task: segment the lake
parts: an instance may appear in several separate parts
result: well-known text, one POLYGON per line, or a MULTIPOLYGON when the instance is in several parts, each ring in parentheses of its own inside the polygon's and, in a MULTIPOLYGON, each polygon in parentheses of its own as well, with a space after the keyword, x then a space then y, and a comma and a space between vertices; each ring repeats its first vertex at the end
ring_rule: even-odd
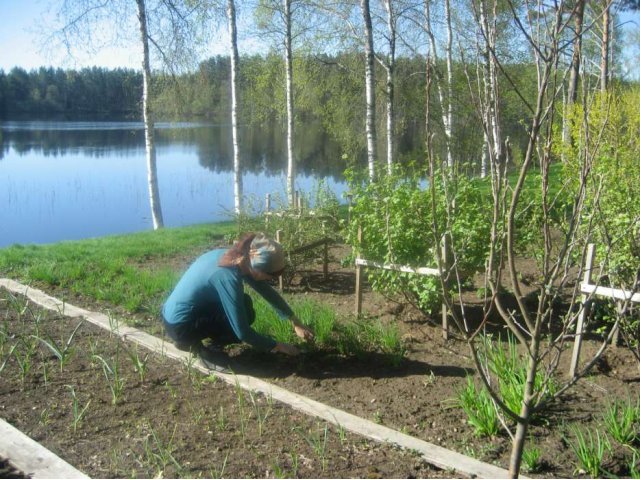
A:
MULTIPOLYGON (((39 244, 140 231, 152 228, 147 182, 143 123, 139 122, 2 121, 0 133, 0 248, 16 243, 39 244)), ((231 134, 230 127, 200 123, 157 123, 156 130, 157 167, 161 204, 165 227, 172 227, 230 219, 233 208, 233 183, 231 134)), ((273 124, 259 128, 245 128, 240 132, 244 193, 254 205, 263 205, 266 192, 284 199, 286 172, 286 138, 280 125, 273 124)), ((298 160, 297 189, 311 194, 322 178, 342 202, 346 188, 342 175, 345 168, 339 148, 318 128, 304 128, 298 140, 295 156, 298 160)))

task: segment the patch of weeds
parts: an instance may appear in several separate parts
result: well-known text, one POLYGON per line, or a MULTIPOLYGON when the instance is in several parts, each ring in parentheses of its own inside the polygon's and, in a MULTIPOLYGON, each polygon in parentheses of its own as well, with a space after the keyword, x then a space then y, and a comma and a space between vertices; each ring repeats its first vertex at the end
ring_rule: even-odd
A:
POLYGON ((535 473, 539 471, 542 467, 541 458, 542 453, 540 449, 534 445, 530 445, 523 450, 522 457, 522 463, 525 470, 530 473, 535 473))
POLYGON ((602 416, 603 422, 607 432, 612 438, 622 445, 626 445, 631 446, 638 440, 639 436, 638 428, 640 428, 640 400, 634 405, 630 399, 625 402, 617 400, 608 403, 605 411, 602 416))
POLYGON ((468 376, 466 386, 458 394, 458 404, 463 410, 467 416, 469 422, 474 428, 474 432, 477 436, 486 437, 493 437, 499 432, 499 419, 493 402, 488 392, 484 389, 478 390, 475 385, 471 376, 468 376))
POLYGON ((577 458, 579 467, 592 477, 597 478, 601 477, 604 472, 602 468, 605 454, 611 450, 611 446, 606 436, 601 434, 599 430, 595 430, 595 437, 589 429, 584 433, 578 426, 572 426, 572 430, 575 441, 564 439, 574 452, 577 458))

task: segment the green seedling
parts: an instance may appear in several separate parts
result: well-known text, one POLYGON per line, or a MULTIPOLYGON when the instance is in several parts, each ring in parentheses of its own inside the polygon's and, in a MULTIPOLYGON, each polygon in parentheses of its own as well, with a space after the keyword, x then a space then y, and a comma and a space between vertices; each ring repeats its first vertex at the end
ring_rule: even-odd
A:
POLYGON ((215 468, 210 472, 211 474, 211 478, 223 478, 227 464, 230 453, 228 450, 227 452, 220 468, 220 469, 215 468))
POLYGON ((246 399, 245 398, 244 392, 241 387, 238 380, 236 379, 235 387, 238 404, 239 417, 240 423, 240 428, 242 439, 244 444, 246 437, 246 424, 247 420, 245 414, 246 399))
POLYGON ((299 430, 298 431, 321 461, 321 465, 322 471, 325 471, 327 464, 327 457, 326 459, 328 440, 328 426, 325 422, 323 429, 318 422, 316 430, 310 430, 308 435, 299 430))
POLYGON ((225 415, 224 408, 223 406, 220 406, 218 414, 216 416, 216 424, 217 428, 219 431, 223 431, 225 429, 226 425, 226 419, 225 415))
POLYGON ((150 434, 147 435, 145 439, 144 446, 145 455, 148 463, 156 466, 159 474, 163 473, 168 465, 172 464, 179 473, 182 469, 182 467, 178 462, 173 455, 175 448, 173 442, 177 428, 176 424, 172 434, 167 442, 164 442, 157 434, 153 428, 149 425, 150 434))
POLYGON ((17 344, 14 344, 9 351, 9 352, 4 360, 0 366, 0 374, 2 373, 6 366, 9 360, 13 354, 17 346, 17 344))
POLYGON ((640 422, 640 404, 633 405, 631 401, 623 402, 615 400, 607 405, 606 409, 603 415, 603 421, 607 431, 612 438, 622 445, 632 445, 638 438, 637 423, 640 422))
POLYGON ((39 423, 44 426, 47 426, 50 422, 50 412, 49 408, 45 408, 40 412, 39 419, 39 423))
POLYGON ((249 393, 251 403, 258 422, 258 432, 260 437, 262 436, 264 429, 264 425, 268 416, 270 415, 271 411, 272 401, 267 400, 267 405, 264 409, 260 404, 260 400, 251 390, 249 393))
POLYGON ((148 361, 149 355, 148 353, 141 357, 136 347, 135 351, 127 350, 127 353, 133 364, 135 370, 138 374, 141 382, 143 382, 148 368, 148 361))
POLYGON ((572 429, 575 438, 575 442, 565 439, 577 456, 579 466, 593 478, 601 477, 603 472, 602 467, 605 454, 612 449, 606 435, 601 435, 599 430, 595 431, 595 438, 591 431, 587 430, 586 434, 575 425, 572 429))
POLYGON ((112 397, 112 404, 116 405, 122 396, 123 394, 126 381, 127 380, 120 375, 118 364, 118 355, 116 352, 116 358, 111 366, 102 356, 96 355, 95 359, 101 362, 105 379, 107 380, 112 397))
POLYGON ((70 336, 64 344, 59 344, 48 335, 48 341, 36 336, 31 336, 38 340, 51 350, 51 352, 55 355, 59 362, 61 372, 63 371, 64 367, 71 357, 73 353, 72 342, 75 335, 82 324, 82 321, 75 328, 70 336))
POLYGON ((20 370, 20 374, 21 382, 24 385, 26 378, 29 374, 31 370, 32 366, 32 360, 34 353, 33 346, 22 340, 22 344, 24 345, 24 349, 21 353, 17 348, 12 350, 14 358, 15 358, 20 370))
POLYGON ((76 432, 78 426, 84 418, 87 412, 88 408, 91 403, 91 400, 88 401, 86 405, 82 406, 81 405, 74 389, 72 385, 65 385, 70 390, 72 398, 72 407, 73 421, 72 423, 74 435, 76 432))

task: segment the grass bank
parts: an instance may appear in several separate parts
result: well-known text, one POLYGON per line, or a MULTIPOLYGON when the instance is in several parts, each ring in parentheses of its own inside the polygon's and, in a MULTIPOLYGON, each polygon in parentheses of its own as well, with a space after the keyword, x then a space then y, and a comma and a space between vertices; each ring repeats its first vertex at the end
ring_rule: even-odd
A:
POLYGON ((14 245, 0 250, 0 275, 31 284, 54 287, 122 307, 131 313, 147 313, 157 316, 163 298, 177 280, 179 273, 174 267, 181 260, 188 261, 207 249, 223 244, 226 236, 235 233, 235 222, 215 223, 176 228, 165 228, 160 230, 44 245, 14 245))

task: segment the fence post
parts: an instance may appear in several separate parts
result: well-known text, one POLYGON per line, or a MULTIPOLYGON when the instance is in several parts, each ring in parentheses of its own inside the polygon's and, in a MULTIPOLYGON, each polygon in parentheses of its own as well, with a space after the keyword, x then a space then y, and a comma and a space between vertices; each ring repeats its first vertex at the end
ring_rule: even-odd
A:
POLYGON ((265 196, 265 224, 268 225, 269 223, 270 218, 271 200, 271 196, 268 192, 265 196))
POLYGON ((323 274, 325 281, 328 277, 328 239, 326 233, 326 221, 322 221, 322 233, 324 238, 323 253, 323 274))
MULTIPOLYGON (((572 357, 569 373, 570 378, 574 379, 579 359, 584 332, 584 324, 585 320, 588 316, 590 307, 590 302, 587 295, 583 293, 582 298, 582 309, 579 314, 576 327, 576 332, 572 357)), ((592 270, 593 266, 595 245, 591 242, 587 248, 587 252, 583 277, 583 283, 587 284, 591 284, 592 278, 592 270)))
MULTIPOLYGON (((282 243, 282 237, 283 235, 282 230, 277 230, 276 233, 276 240, 278 243, 282 243)), ((283 274, 278 277, 279 288, 282 293, 283 290, 283 274)))
MULTIPOLYGON (((449 249, 448 240, 448 236, 445 234, 443 237, 441 249, 442 255, 442 267, 440 275, 448 275, 448 263, 449 255, 448 251, 449 249)), ((442 332, 444 340, 448 340, 449 336, 448 319, 448 311, 446 302, 443 300, 441 308, 442 324, 442 332)), ((447 292, 449 284, 445 276, 443 279, 443 283, 445 291, 442 295, 447 295, 447 292)))
MULTIPOLYGON (((362 273, 362 266, 356 263, 355 295, 355 315, 358 316, 361 314, 362 300, 362 281, 361 277, 362 273)), ((362 228, 360 225, 358 228, 357 240, 358 252, 356 258, 360 260, 361 256, 360 252, 362 243, 362 228)))

